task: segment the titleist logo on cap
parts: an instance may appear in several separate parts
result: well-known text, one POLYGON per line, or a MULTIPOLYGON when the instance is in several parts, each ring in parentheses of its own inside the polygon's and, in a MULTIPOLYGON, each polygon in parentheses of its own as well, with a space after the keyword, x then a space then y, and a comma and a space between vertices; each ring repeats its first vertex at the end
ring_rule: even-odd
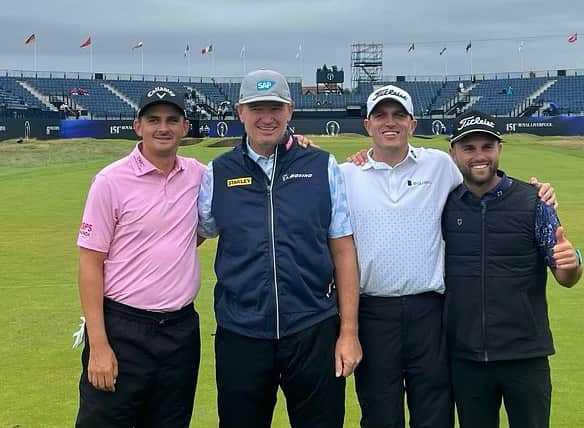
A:
POLYGON ((375 93, 371 101, 376 101, 379 97, 387 95, 391 95, 396 96, 406 101, 408 100, 408 96, 403 93, 395 90, 391 88, 385 88, 387 89, 382 89, 375 93))
POLYGON ((489 127, 494 129, 495 127, 495 123, 486 119, 476 116, 469 116, 471 117, 467 117, 460 120, 459 127, 456 129, 459 131, 464 129, 469 126, 476 125, 481 125, 489 127))

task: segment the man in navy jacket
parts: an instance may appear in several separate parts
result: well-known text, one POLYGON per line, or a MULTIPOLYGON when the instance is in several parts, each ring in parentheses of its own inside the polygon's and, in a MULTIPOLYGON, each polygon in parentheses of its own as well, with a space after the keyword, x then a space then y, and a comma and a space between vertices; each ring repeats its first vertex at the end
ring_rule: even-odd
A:
POLYGON ((216 262, 215 312, 218 325, 215 346, 220 427, 270 427, 278 387, 283 388, 291 425, 295 428, 339 428, 343 426, 345 378, 351 374, 362 357, 357 333, 358 281, 355 250, 342 175, 333 156, 316 148, 301 149, 286 129, 294 108, 288 85, 282 74, 269 70, 258 70, 247 75, 242 82, 237 110, 246 132, 240 144, 210 163, 205 174, 199 199, 199 235, 205 238, 219 236, 216 262))

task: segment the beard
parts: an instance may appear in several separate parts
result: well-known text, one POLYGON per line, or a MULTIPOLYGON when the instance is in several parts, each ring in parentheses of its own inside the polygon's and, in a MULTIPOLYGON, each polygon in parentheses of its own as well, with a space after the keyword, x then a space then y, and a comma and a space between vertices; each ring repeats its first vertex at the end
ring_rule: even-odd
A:
POLYGON ((476 171, 469 167, 465 167, 465 168, 461 170, 465 183, 475 186, 480 187, 484 186, 492 182, 494 182, 497 176, 498 162, 494 162, 489 165, 483 170, 476 171))

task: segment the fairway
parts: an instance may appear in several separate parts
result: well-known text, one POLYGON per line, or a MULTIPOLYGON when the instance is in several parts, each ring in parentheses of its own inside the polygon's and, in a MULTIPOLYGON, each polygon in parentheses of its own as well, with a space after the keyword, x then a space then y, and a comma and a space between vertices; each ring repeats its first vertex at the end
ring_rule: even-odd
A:
MULTIPOLYGON (((76 239, 84 202, 91 179, 103 166, 127 154, 135 143, 130 141, 86 139, 48 142, 0 143, 0 324, 2 329, 0 345, 0 428, 72 427, 76 415, 78 396, 77 384, 80 372, 80 350, 71 350, 72 334, 79 324, 80 308, 77 290, 77 254, 76 239)), ((568 238, 577 247, 584 248, 584 144, 581 139, 547 138, 524 135, 512 135, 505 138, 500 167, 513 177, 526 180, 534 174, 542 181, 552 182, 559 198, 559 213, 568 238)), ((550 274, 548 289, 550 316, 557 354, 551 358, 553 387, 552 427, 572 428, 584 427, 584 366, 582 362, 584 351, 582 329, 584 325, 584 279, 571 290, 560 288, 550 274)), ((213 262, 216 242, 208 240, 200 249, 203 285, 195 303, 201 319, 202 358, 192 427, 217 427, 213 348, 214 321, 212 309, 212 294, 214 282, 213 262)), ((341 161, 349 154, 369 146, 369 139, 354 135, 335 137, 314 137, 314 141, 341 161)), ((206 140, 199 144, 181 147, 179 154, 196 158, 205 163, 227 149, 207 147, 216 141, 206 140)), ((351 377, 347 389, 346 427, 358 427, 359 411, 351 377)), ((449 144, 444 136, 412 140, 413 145, 446 149, 449 144)), ((279 400, 273 427, 288 427, 283 400, 279 400)))

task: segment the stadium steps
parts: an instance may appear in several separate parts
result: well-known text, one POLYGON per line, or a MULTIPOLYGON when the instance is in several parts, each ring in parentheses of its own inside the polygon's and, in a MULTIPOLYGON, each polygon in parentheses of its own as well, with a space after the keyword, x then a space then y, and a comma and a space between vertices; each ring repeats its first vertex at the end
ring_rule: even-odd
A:
POLYGON ((120 91, 111 85, 107 83, 102 83, 102 86, 108 90, 127 104, 137 112, 139 109, 138 105, 131 100, 120 91))
MULTIPOLYGON (((471 84, 467 86, 464 88, 464 92, 461 93, 459 92, 452 98, 446 103, 440 107, 443 111, 448 111, 452 109, 452 107, 461 102, 466 98, 470 96, 468 95, 476 85, 476 83, 471 83, 471 84)), ((471 98, 473 97, 471 96, 469 97, 471 98)), ((478 101, 477 99, 475 102, 478 101)))
POLYGON ((51 111, 55 112, 59 111, 54 105, 49 102, 49 97, 44 95, 39 91, 35 88, 30 85, 25 81, 17 80, 17 82, 23 89, 27 91, 38 100, 51 111))
POLYGON ((481 96, 471 96, 473 95, 469 96, 469 102, 462 108, 461 113, 462 113, 468 110, 483 97, 481 96))
POLYGON ((53 102, 54 103, 58 103, 65 104, 69 110, 70 111, 72 112, 77 111, 84 109, 81 105, 74 101, 71 97, 62 95, 49 95, 48 98, 49 102, 54 106, 53 102))
POLYGON ((536 98, 540 95, 542 94, 548 89, 554 85, 557 81, 557 79, 553 79, 547 81, 539 88, 530 95, 530 98, 536 98))
MULTIPOLYGON (((511 115, 513 117, 520 117, 524 116, 524 112, 530 109, 536 102, 539 96, 558 81, 556 79, 552 79, 547 81, 534 91, 528 97, 512 110, 511 115)), ((534 111, 535 112, 543 108, 542 105, 538 106, 534 111)))

